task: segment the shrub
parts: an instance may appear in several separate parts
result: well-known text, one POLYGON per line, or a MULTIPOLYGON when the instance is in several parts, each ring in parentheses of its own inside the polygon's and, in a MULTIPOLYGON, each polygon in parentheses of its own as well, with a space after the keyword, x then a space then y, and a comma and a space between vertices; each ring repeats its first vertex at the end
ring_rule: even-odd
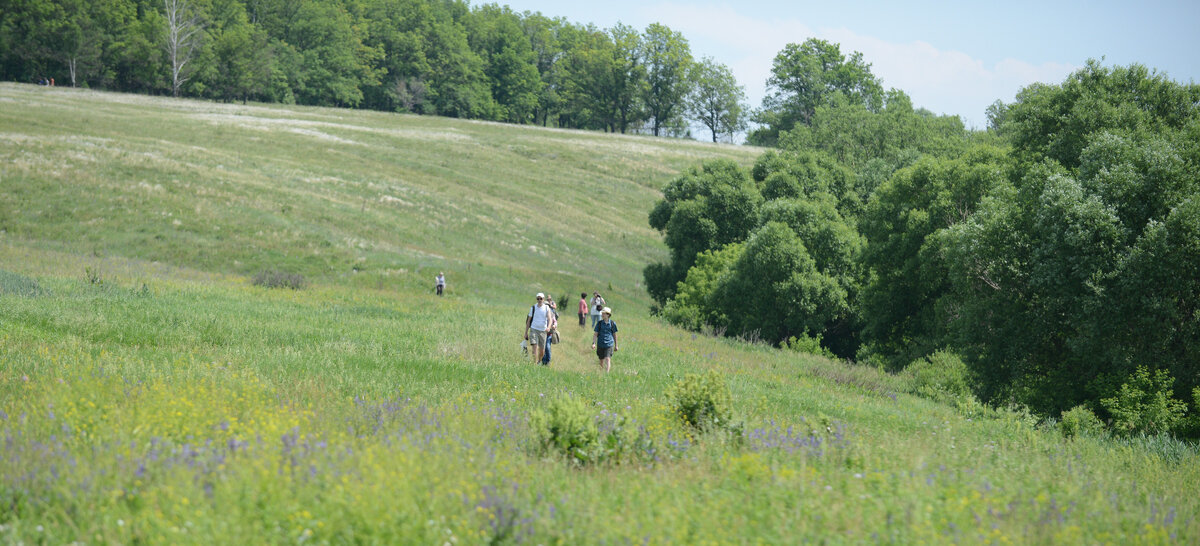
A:
POLYGON ((973 394, 965 394, 954 399, 954 405, 959 414, 969 419, 979 419, 989 415, 989 407, 980 402, 973 394))
POLYGON ((283 272, 275 270, 263 270, 255 274, 252 279, 252 285, 270 288, 289 288, 295 290, 299 290, 307 287, 307 281, 302 275, 283 272))
POLYGON ((619 463, 629 458, 644 455, 651 456, 654 452, 652 443, 646 435, 637 431, 625 417, 605 411, 598 415, 593 415, 591 408, 580 399, 565 397, 552 402, 547 409, 534 411, 531 415, 531 424, 543 453, 558 453, 577 465, 607 463, 619 463))
POLYGON ((671 403, 675 413, 685 425, 698 431, 731 430, 735 428, 733 421, 732 398, 723 378, 718 372, 711 370, 703 375, 695 374, 688 374, 681 380, 667 390, 666 397, 671 403))
POLYGON ((1186 412, 1186 404, 1172 398, 1174 380, 1166 370, 1156 370, 1153 374, 1144 366, 1138 366, 1135 371, 1112 396, 1101 400, 1101 404, 1113 417, 1112 425, 1115 432, 1126 435, 1142 433, 1151 435, 1169 431, 1181 422, 1186 412))
POLYGON ((973 395, 970 388, 970 373, 964 362, 953 352, 942 350, 924 358, 914 361, 906 369, 912 378, 911 388, 914 394, 937 401, 948 403, 973 395))
POLYGON ((1069 439, 1079 436, 1098 436, 1104 433, 1104 425, 1096 415, 1085 405, 1079 405, 1069 410, 1065 411, 1061 414, 1061 420, 1058 425, 1060 431, 1064 437, 1069 439))
POLYGON ((789 337, 784 343, 785 347, 793 351, 822 356, 831 359, 837 359, 837 356, 831 351, 821 345, 822 335, 818 333, 815 337, 803 333, 799 337, 793 336, 789 337))

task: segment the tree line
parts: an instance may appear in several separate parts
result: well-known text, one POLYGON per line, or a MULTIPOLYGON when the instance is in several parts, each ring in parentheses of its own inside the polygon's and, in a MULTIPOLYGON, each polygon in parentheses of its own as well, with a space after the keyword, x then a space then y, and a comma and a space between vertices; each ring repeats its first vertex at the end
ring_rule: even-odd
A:
POLYGON ((1166 432, 1200 437, 1200 86, 1179 84, 1141 65, 1106 68, 1093 60, 1058 85, 1032 84, 1009 103, 998 101, 988 109, 988 129, 970 132, 958 119, 915 109, 902 90, 885 90, 858 53, 843 55, 838 45, 815 39, 787 46, 774 60, 769 92, 749 140, 774 147, 747 170, 724 160, 698 165, 669 182, 648 223, 664 233, 670 260, 647 266, 644 277, 659 314, 678 325, 870 363, 893 371, 956 362, 937 373, 962 373, 977 398, 995 405, 1020 404, 1048 417, 1094 415, 1119 432, 1166 432))
POLYGON ((695 59, 684 36, 659 23, 640 30, 621 24, 605 29, 492 4, 471 8, 465 0, 107 0, 1 0, 0 5, 0 79, 29 82, 54 77, 59 85, 236 101, 256 101, 359 108, 616 132, 642 131, 665 136, 687 136, 692 122, 708 128, 714 142, 744 131, 749 113, 743 90, 727 67, 708 58, 695 59))

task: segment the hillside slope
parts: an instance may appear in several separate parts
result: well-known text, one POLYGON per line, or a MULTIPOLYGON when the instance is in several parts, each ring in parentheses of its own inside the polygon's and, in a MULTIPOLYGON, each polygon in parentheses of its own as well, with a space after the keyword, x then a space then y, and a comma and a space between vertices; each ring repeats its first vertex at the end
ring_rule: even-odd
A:
POLYGON ((991 410, 962 398, 955 407, 911 396, 909 378, 784 350, 682 331, 650 316, 640 268, 667 252, 645 219, 663 181, 707 157, 751 162, 757 149, 339 110, 229 105, 0 83, 0 543, 328 543, 441 544, 815 543, 1184 544, 1200 541, 1200 460, 1196 448, 1164 437, 1117 440, 1084 433, 1073 439, 1017 410, 991 410), (519 354, 522 320, 535 290, 568 296, 562 339, 548 369, 519 354), (595 287, 608 293, 621 330, 611 374, 599 372, 589 330, 571 324, 572 295, 595 287), (304 275, 311 283, 301 291, 255 286, 249 276, 266 268, 304 275), (687 424, 705 401, 717 409, 702 430, 687 424), (451 290, 439 299, 430 286, 437 270, 447 270, 451 290), (715 373, 706 387, 690 374, 715 373))
POLYGON ((262 269, 277 269, 330 280, 358 276, 357 283, 430 282, 437 269, 447 269, 453 286, 494 294, 512 286, 494 281, 500 277, 601 288, 610 284, 637 299, 643 266, 666 255, 660 236, 647 225, 646 217, 662 185, 682 169, 716 157, 748 164, 761 150, 694 142, 338 109, 226 104, 0 83, 0 229, 11 239, 34 241, 71 252, 128 257, 218 272, 250 275, 262 269))

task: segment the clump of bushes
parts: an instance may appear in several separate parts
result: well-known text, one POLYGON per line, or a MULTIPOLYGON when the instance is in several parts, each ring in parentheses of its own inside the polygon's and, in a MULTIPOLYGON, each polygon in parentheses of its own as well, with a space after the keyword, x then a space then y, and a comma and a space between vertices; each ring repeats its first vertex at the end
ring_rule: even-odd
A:
POLYGON ((1085 405, 1080 405, 1062 413, 1058 426, 1062 435, 1068 439, 1080 436, 1099 436, 1105 433, 1104 423, 1085 405))
POLYGON ((911 379, 911 392, 920 396, 940 402, 954 404, 973 396, 970 386, 971 382, 969 369, 959 356, 952 352, 943 350, 924 358, 913 361, 906 369, 911 379))
POLYGON ((1151 435, 1170 431, 1183 422, 1187 407, 1185 403, 1172 397, 1174 380, 1166 370, 1156 370, 1153 374, 1144 366, 1139 366, 1111 397, 1101 399, 1101 404, 1112 417, 1112 430, 1118 434, 1129 435, 1141 433, 1151 435))
POLYGON ((593 408, 578 398, 566 397, 553 401, 545 410, 536 410, 531 414, 530 423, 543 453, 558 453, 571 462, 581 466, 605 463, 618 464, 626 460, 644 455, 651 456, 654 451, 652 443, 646 434, 636 428, 632 422, 625 417, 605 410, 598 415, 593 414, 593 408))
POLYGON ((301 290, 307 286, 307 282, 303 275, 284 272, 276 270, 261 270, 253 276, 251 281, 253 285, 268 288, 287 288, 295 290, 301 290))
POLYGON ((694 430, 702 432, 722 430, 739 433, 740 425, 734 423, 732 396, 723 378, 718 372, 711 370, 704 374, 687 374, 684 378, 668 389, 666 395, 675 413, 685 425, 694 430))
POLYGON ((833 360, 837 360, 837 355, 825 347, 821 346, 822 336, 819 332, 816 336, 810 336, 805 333, 798 336, 791 336, 784 342, 784 346, 793 351, 822 356, 833 360))

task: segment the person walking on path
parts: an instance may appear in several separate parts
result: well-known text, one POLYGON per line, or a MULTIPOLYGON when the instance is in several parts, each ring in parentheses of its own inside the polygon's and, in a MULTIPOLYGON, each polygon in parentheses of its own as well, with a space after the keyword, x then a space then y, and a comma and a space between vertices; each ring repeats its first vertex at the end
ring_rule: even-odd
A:
MULTIPOLYGON (((553 342, 553 338, 558 325, 557 318, 553 305, 551 305, 551 315, 550 317, 551 323, 547 331, 546 340, 544 346, 544 355, 540 362, 543 366, 549 366, 552 357, 551 350, 553 342)), ((554 301, 547 299, 552 303, 554 301)))
POLYGON ((585 326, 585 315, 589 314, 588 311, 588 305, 586 299, 586 293, 582 293, 579 302, 579 310, 578 314, 579 324, 580 328, 585 326))
POLYGON ((539 364, 544 356, 546 342, 553 322, 553 312, 545 302, 545 295, 539 292, 536 296, 536 304, 532 306, 527 316, 525 334, 525 338, 533 348, 534 362, 539 364))
POLYGON ((549 366, 551 359, 551 347, 553 343, 553 339, 558 326, 558 321, 559 315, 556 304, 551 295, 547 295, 545 301, 550 309, 550 317, 549 315, 550 324, 546 331, 545 351, 543 357, 540 362, 544 366, 549 366))
POLYGON ((437 295, 442 296, 446 285, 445 277, 443 272, 439 272, 435 279, 435 289, 437 295))
POLYGON ((605 307, 601 310, 602 318, 594 327, 592 348, 596 350, 600 367, 607 373, 611 371, 611 362, 614 352, 618 350, 617 335, 618 329, 616 323, 611 320, 611 308, 605 307))
POLYGON ((601 311, 606 305, 604 298, 602 298, 598 292, 594 292, 594 296, 591 302, 591 323, 594 328, 601 317, 601 311))

